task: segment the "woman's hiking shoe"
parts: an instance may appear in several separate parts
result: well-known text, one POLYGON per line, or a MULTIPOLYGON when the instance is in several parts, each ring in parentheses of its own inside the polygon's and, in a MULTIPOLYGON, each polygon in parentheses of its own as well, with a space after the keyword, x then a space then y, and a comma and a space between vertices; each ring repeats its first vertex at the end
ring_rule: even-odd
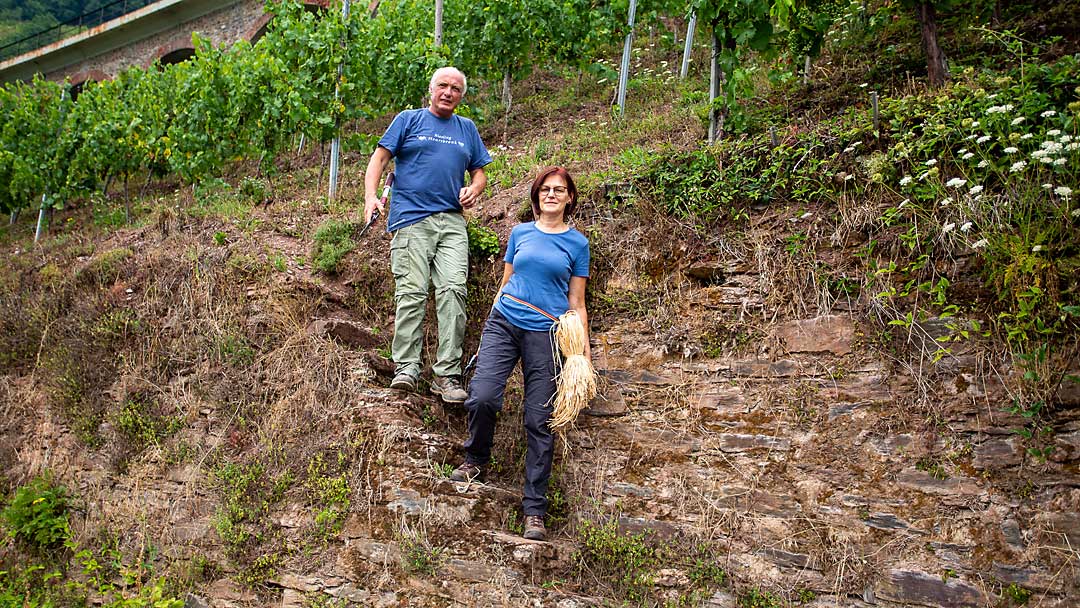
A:
POLYGON ((482 481, 484 476, 484 469, 477 465, 465 461, 451 472, 450 479, 459 482, 465 482, 482 481))
POLYGON ((430 392, 441 397, 444 402, 454 404, 464 403, 469 394, 462 387, 460 382, 457 377, 449 376, 444 377, 435 377, 430 384, 430 392))
POLYGON ((526 515, 524 522, 524 531, 523 536, 525 539, 541 541, 546 540, 547 532, 544 522, 543 517, 538 515, 526 515))
POLYGON ((415 392, 416 388, 416 379, 406 373, 400 373, 395 375, 390 385, 391 389, 415 392))

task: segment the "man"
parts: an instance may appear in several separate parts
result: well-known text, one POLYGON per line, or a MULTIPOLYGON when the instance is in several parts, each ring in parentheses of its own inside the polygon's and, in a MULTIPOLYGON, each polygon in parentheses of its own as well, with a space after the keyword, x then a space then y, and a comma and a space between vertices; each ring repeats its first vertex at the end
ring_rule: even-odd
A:
POLYGON ((467 88, 465 75, 454 67, 442 67, 434 73, 429 83, 430 107, 400 112, 380 140, 365 172, 365 221, 369 221, 376 208, 383 210, 377 191, 380 178, 390 159, 395 158, 396 167, 392 201, 386 227, 393 235, 391 246, 391 269, 394 275, 396 313, 392 352, 396 368, 391 388, 414 391, 420 374, 423 327, 429 284, 434 285, 438 330, 438 347, 430 390, 448 403, 463 403, 467 396, 460 382, 460 364, 465 325, 466 283, 468 268, 468 236, 462 211, 475 205, 488 181, 483 168, 492 161, 472 121, 454 114, 467 88), (467 187, 463 181, 466 171, 472 176, 467 187))

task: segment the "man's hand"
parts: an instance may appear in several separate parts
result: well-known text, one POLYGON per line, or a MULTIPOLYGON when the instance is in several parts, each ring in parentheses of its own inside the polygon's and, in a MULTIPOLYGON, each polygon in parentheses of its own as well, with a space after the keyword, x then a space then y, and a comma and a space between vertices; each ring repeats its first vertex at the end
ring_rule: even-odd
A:
POLYGON ((365 198, 364 219, 365 224, 369 223, 374 212, 377 208, 381 215, 385 215, 385 211, 384 206, 380 198, 377 196, 368 194, 365 198))
POLYGON ((474 185, 470 184, 471 185, 461 188, 459 195, 459 201, 464 209, 468 209, 475 205, 480 199, 480 191, 474 191, 474 185))

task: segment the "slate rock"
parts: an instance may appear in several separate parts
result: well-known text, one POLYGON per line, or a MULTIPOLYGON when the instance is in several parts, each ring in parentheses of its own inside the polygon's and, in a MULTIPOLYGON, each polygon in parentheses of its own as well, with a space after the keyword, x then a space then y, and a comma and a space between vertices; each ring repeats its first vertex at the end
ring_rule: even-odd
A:
POLYGON ((872 513, 863 522, 868 526, 877 529, 890 531, 901 530, 917 534, 927 534, 922 530, 912 528, 909 523, 900 519, 895 514, 889 513, 880 512, 872 513))
POLYGON ((851 352, 855 336, 855 325, 849 317, 837 315, 825 315, 810 319, 798 320, 786 323, 776 328, 775 335, 788 352, 797 353, 830 353, 836 355, 845 355, 851 352))
POLYGON ((990 469, 999 469, 1021 465, 1023 458, 1023 453, 1015 438, 994 438, 985 441, 975 448, 972 465, 977 469, 983 470, 990 469))
POLYGON ((982 590, 968 582, 955 578, 913 570, 892 569, 887 573, 885 579, 879 582, 874 590, 877 598, 903 604, 912 604, 942 608, 956 608, 981 607, 987 605, 988 599, 982 590))

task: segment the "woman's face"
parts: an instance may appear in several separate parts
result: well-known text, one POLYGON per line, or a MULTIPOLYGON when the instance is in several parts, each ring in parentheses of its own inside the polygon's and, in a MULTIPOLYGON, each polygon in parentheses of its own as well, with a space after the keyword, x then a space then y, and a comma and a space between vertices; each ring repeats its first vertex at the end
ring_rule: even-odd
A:
POLYGON ((565 179, 556 173, 545 178, 538 192, 538 197, 541 215, 563 217, 565 209, 571 198, 565 179))

